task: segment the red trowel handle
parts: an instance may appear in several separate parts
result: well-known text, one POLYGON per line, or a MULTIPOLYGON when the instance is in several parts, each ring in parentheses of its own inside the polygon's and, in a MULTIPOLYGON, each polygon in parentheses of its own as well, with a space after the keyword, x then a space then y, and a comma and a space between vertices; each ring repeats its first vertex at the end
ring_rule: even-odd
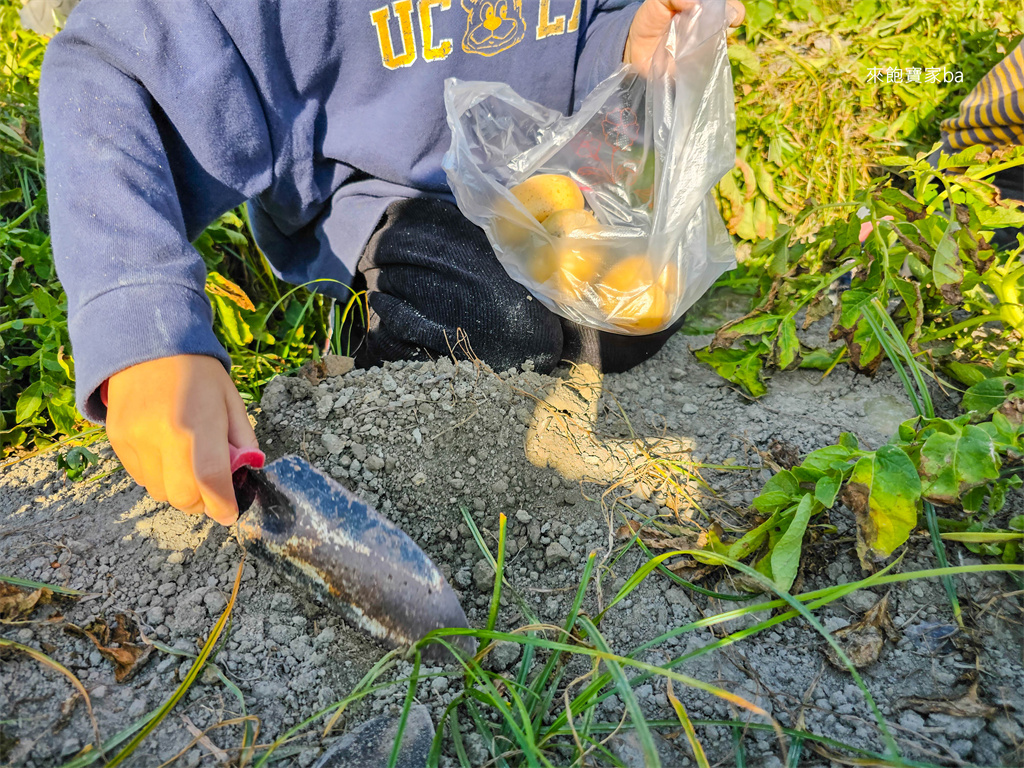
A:
POLYGON ((250 448, 238 448, 229 444, 230 465, 232 474, 244 467, 256 469, 261 469, 265 466, 266 458, 264 453, 258 449, 250 448))

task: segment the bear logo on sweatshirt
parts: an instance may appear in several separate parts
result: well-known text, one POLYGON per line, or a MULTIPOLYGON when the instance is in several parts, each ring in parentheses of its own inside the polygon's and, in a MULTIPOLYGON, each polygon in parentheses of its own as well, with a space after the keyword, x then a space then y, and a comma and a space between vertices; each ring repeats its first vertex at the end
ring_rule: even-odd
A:
POLYGON ((474 53, 484 56, 492 56, 517 44, 525 38, 526 25, 522 12, 522 0, 461 0, 463 9, 467 12, 467 28, 462 41, 463 52, 474 53))

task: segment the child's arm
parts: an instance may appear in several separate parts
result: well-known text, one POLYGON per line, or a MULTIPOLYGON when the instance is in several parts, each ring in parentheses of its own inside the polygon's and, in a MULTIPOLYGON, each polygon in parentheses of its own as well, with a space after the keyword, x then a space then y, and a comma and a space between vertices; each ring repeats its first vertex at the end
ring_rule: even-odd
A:
POLYGON ((78 406, 90 420, 108 420, 112 445, 132 475, 158 499, 168 499, 176 506, 197 509, 200 502, 222 523, 235 517, 226 455, 229 436, 246 446, 255 442, 226 370, 231 362, 213 333, 203 260, 189 243, 212 219, 268 186, 272 177, 270 144, 259 96, 245 63, 221 24, 203 1, 85 0, 70 17, 66 29, 50 43, 43 66, 40 103, 46 152, 48 197, 55 262, 68 299, 69 331, 75 355, 78 406), (109 412, 102 406, 98 389, 109 378, 109 412))

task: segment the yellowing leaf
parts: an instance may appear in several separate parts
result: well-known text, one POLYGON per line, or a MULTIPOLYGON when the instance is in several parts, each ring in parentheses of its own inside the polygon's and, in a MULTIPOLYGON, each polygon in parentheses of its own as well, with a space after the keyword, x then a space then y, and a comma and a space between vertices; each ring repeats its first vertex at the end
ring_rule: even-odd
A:
POLYGON ((881 446, 873 455, 862 457, 855 466, 843 495, 843 501, 855 514, 857 526, 857 551, 864 569, 872 570, 872 559, 887 557, 907 540, 917 521, 917 512, 921 494, 921 480, 911 460, 904 451, 894 445, 881 446))
POLYGON ((986 431, 974 425, 967 425, 959 435, 937 432, 927 438, 921 448, 921 476, 924 482, 923 494, 929 499, 939 504, 953 504, 967 491, 999 478, 1000 459, 992 439, 986 431))
POLYGON ((221 297, 242 309, 250 311, 255 311, 254 305, 242 288, 219 273, 212 271, 208 273, 205 289, 210 295, 221 297))

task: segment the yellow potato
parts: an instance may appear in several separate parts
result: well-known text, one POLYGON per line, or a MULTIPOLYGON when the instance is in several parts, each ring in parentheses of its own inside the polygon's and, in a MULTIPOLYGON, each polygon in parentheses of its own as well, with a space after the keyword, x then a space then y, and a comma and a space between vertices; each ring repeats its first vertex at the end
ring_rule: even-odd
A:
POLYGON ((559 259, 555 248, 546 243, 533 251, 527 264, 527 274, 538 284, 547 282, 555 272, 559 265, 559 259))
POLYGON ((560 291, 570 299, 579 299, 587 289, 588 285, 592 284, 598 276, 602 265, 602 260, 598 254, 587 248, 576 248, 564 247, 559 249, 559 259, 557 277, 557 285, 560 291))
POLYGON ((653 271, 650 263, 645 255, 635 255, 620 260, 603 275, 600 281, 600 291, 604 303, 609 304, 614 308, 623 298, 623 294, 630 294, 645 288, 655 282, 653 271))
POLYGON ((614 323, 626 329, 652 332, 656 330, 666 321, 669 308, 669 303, 665 292, 659 285, 655 284, 617 310, 609 319, 614 323))
POLYGON ((661 283, 667 277, 664 271, 656 282, 653 269, 646 255, 636 255, 620 260, 601 277, 597 288, 602 307, 611 322, 630 330, 653 331, 665 321, 669 308, 668 296, 661 283))
POLYGON ((562 209, 550 214, 543 222, 544 227, 553 237, 567 237, 580 230, 595 229, 601 227, 592 212, 578 209, 562 209))
POLYGON ((584 198, 579 188, 573 180, 566 176, 554 174, 540 174, 532 177, 510 189, 510 191, 537 220, 542 223, 553 213, 565 209, 583 210, 584 206, 584 198))

